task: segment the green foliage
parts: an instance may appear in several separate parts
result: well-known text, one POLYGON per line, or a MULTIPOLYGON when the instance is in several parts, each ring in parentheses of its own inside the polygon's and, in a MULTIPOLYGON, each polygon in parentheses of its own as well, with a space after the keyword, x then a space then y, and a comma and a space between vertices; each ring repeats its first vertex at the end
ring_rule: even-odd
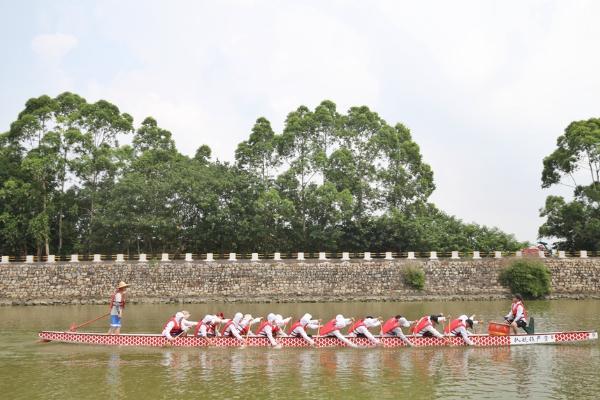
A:
POLYGON ((181 154, 176 147, 170 132, 160 127, 154 118, 146 117, 135 131, 132 117, 105 100, 90 103, 74 93, 64 93, 54 98, 46 96, 30 99, 7 133, 0 134, 0 254, 48 254, 138 252, 160 253, 203 252, 345 251, 432 250, 515 250, 522 247, 513 237, 498 230, 465 223, 440 211, 427 200, 434 189, 433 172, 423 160, 419 148, 403 124, 390 125, 367 107, 351 107, 346 114, 339 112, 332 101, 324 101, 313 110, 302 105, 289 114, 281 133, 275 132, 266 118, 258 118, 247 139, 238 145, 235 165, 211 160, 211 148, 201 145, 192 158, 181 154), (131 145, 119 145, 119 138, 132 134, 131 145))
POLYGON ((540 217, 547 217, 545 222, 538 231, 540 237, 555 237, 559 239, 558 248, 569 250, 585 249, 590 250, 600 250, 600 118, 593 118, 588 120, 572 122, 566 129, 564 134, 557 139, 557 147, 555 151, 543 160, 542 187, 547 188, 555 184, 563 184, 561 179, 566 178, 569 186, 574 186, 574 199, 570 202, 566 202, 562 196, 548 196, 544 207, 540 211, 540 217), (583 177, 586 181, 589 177, 589 184, 583 184, 576 182, 583 177))
MULTIPOLYGON (((600 208, 597 201, 592 201, 587 197, 583 195, 576 197, 572 202, 566 202, 563 197, 557 196, 548 196, 544 207, 541 211, 541 216, 546 217, 546 221, 539 228, 539 235, 544 237, 557 237, 563 239, 557 244, 560 249, 570 250, 583 249, 594 251, 600 250, 600 208)), ((600 184, 593 187, 600 192, 600 184)))
POLYGON ((550 293, 551 289, 551 273, 542 261, 530 259, 521 259, 513 262, 500 273, 499 281, 502 285, 509 288, 513 294, 519 293, 528 298, 540 298, 550 293))
POLYGON ((402 272, 403 282, 410 287, 417 290, 423 290, 425 286, 425 274, 423 270, 417 265, 413 264, 408 264, 410 265, 405 266, 402 272))

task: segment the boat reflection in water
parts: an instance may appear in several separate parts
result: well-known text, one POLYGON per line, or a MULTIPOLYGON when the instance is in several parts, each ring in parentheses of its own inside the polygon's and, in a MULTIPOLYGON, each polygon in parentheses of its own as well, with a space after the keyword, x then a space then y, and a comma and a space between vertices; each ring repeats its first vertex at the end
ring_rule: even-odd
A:
POLYGON ((265 395, 275 394, 282 389, 282 382, 286 382, 286 391, 302 393, 365 393, 365 390, 391 395, 397 390, 406 390, 426 396, 453 398, 457 391, 469 389, 470 395, 491 396, 499 390, 508 397, 518 394, 524 397, 543 394, 550 398, 565 391, 585 397, 590 393, 588 389, 578 387, 578 373, 572 372, 572 365, 595 359, 600 355, 597 346, 570 345, 527 348, 471 348, 373 349, 217 349, 198 350, 180 349, 164 351, 162 365, 168 377, 169 384, 188 386, 219 387, 224 394, 240 385, 252 385, 256 391, 265 395))

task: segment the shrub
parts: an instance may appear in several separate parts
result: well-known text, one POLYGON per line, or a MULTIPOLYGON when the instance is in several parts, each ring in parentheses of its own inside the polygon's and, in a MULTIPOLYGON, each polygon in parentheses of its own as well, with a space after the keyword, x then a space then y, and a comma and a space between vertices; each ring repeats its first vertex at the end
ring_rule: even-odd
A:
POLYGON ((538 260, 525 259, 512 262, 508 267, 503 270, 500 274, 499 280, 502 285, 509 288, 513 294, 519 293, 528 298, 540 298, 550 293, 551 287, 551 274, 545 264, 538 260))
POLYGON ((415 265, 409 265, 405 267, 402 273, 403 280, 405 284, 414 289, 421 290, 425 287, 425 274, 422 269, 415 265))

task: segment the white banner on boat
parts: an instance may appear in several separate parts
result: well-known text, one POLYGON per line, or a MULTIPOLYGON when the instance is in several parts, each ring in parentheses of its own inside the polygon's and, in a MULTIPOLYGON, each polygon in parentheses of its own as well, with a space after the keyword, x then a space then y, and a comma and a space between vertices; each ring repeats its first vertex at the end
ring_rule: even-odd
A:
POLYGON ((555 334, 541 334, 539 335, 527 335, 511 336, 510 339, 511 340, 510 344, 513 345, 541 344, 550 343, 555 343, 555 334))

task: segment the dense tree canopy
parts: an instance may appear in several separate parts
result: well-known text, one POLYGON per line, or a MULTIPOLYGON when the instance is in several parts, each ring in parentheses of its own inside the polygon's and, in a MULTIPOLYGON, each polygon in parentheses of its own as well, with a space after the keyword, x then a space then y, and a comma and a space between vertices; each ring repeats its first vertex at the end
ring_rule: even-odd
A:
POLYGON ((600 119, 596 119, 572 122, 566 129, 564 134, 557 139, 557 147, 553 153, 543 160, 542 187, 546 188, 566 180, 568 185, 573 187, 574 197, 572 201, 568 202, 561 196, 548 196, 539 216, 546 217, 546 221, 539 229, 539 237, 554 237, 560 239, 557 243, 560 249, 600 251, 600 119))
MULTIPOLYGON (((154 118, 148 117, 135 130, 132 117, 106 101, 90 103, 76 94, 64 93, 54 98, 43 96, 29 100, 8 131, 0 135, 0 254, 36 254, 170 252, 329 251, 448 250, 514 250, 522 246, 513 237, 495 229, 465 223, 439 210, 427 200, 435 188, 432 169, 423 161, 419 147, 404 124, 390 125, 367 107, 352 107, 346 114, 338 112, 333 101, 324 101, 313 110, 302 106, 288 114, 282 133, 276 133, 266 118, 258 118, 247 139, 237 146, 234 164, 211 160, 211 149, 203 144, 192 158, 179 153, 170 132, 160 127, 154 118), (118 138, 132 134, 131 145, 119 145, 118 138)), ((550 170, 549 182, 555 177, 550 170)))

